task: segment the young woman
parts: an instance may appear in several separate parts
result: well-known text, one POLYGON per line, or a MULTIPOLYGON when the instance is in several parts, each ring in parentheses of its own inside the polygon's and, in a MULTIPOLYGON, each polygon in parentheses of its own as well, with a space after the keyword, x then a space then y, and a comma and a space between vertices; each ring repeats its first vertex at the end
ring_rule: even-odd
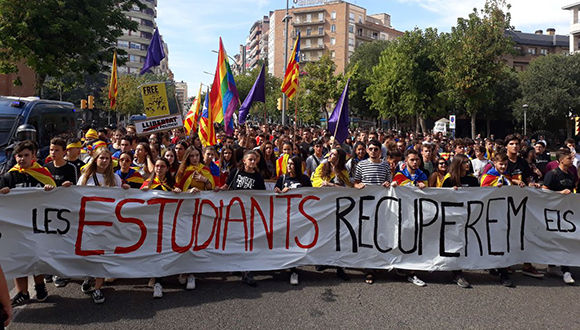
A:
POLYGON ((167 148, 164 153, 163 158, 167 159, 169 161, 170 165, 169 170, 171 174, 175 177, 179 168, 179 163, 177 159, 177 155, 174 149, 170 148, 167 148))
POLYGON ((148 177, 152 173, 154 169, 154 165, 149 146, 149 144, 145 142, 140 142, 136 147, 135 152, 135 156, 133 162, 133 166, 138 168, 138 172, 144 177, 148 177))
POLYGON ((177 182, 176 187, 182 190, 182 191, 193 192, 204 190, 210 190, 214 188, 215 184, 212 175, 207 167, 201 163, 201 151, 192 146, 187 149, 184 159, 179 168, 177 174, 177 182))
MULTIPOLYGON (((442 184, 442 187, 452 187, 456 190, 459 187, 480 187, 479 182, 475 176, 469 173, 470 165, 470 160, 465 154, 458 154, 454 156, 449 169, 449 173, 445 177, 442 184)), ((454 278, 454 282, 463 288, 470 288, 471 284, 466 280, 461 270, 453 271, 454 278)))
MULTIPOLYGON (((77 185, 82 186, 122 187, 127 190, 130 186, 122 183, 121 178, 116 175, 113 171, 111 152, 107 148, 103 148, 99 148, 93 152, 93 157, 86 167, 84 172, 78 180, 77 185)), ((104 303, 105 297, 101 290, 102 286, 104 282, 104 278, 96 278, 94 288, 91 295, 94 303, 99 304, 104 303)), ((91 286, 90 279, 85 279, 82 284, 81 289, 84 293, 89 293, 91 290, 91 286)))
MULTIPOLYGON (((231 172, 228 177, 225 184, 217 188, 217 190, 266 190, 264 180, 257 170, 256 166, 257 154, 253 149, 245 152, 243 157, 241 166, 237 169, 231 172)), ((253 277, 252 273, 248 271, 244 271, 242 274, 242 280, 248 285, 253 287, 256 286, 256 282, 253 277)))
POLYGON ((263 156, 263 159, 269 172, 271 176, 264 179, 271 179, 275 177, 276 169, 276 159, 274 151, 274 147, 271 141, 267 141, 263 142, 260 148, 261 151, 263 156))
POLYGON ((311 178, 312 184, 313 187, 342 186, 347 186, 352 187, 353 185, 350 180, 348 173, 345 166, 346 160, 346 152, 341 149, 335 148, 330 151, 328 159, 322 162, 316 169, 311 178))
POLYGON ((220 180, 220 168, 214 161, 216 157, 217 153, 214 147, 212 146, 208 146, 203 149, 203 164, 209 168, 211 174, 212 174, 214 182, 216 186, 220 186, 223 184, 220 180))
POLYGON ((346 168, 351 179, 351 182, 353 182, 353 178, 355 173, 356 167, 356 166, 360 161, 365 159, 369 157, 366 151, 366 147, 364 143, 357 141, 354 145, 352 155, 351 153, 351 158, 346 164, 346 168))
POLYGON ((157 142, 150 142, 149 145, 151 153, 151 158, 153 162, 159 158, 161 157, 161 145, 157 142))
POLYGON ((224 146, 221 150, 219 162, 221 182, 225 182, 231 171, 237 169, 237 164, 236 160, 234 156, 234 151, 232 147, 228 146, 224 146))
POLYGON ((183 161, 186 151, 187 150, 189 146, 187 142, 185 141, 179 141, 179 142, 175 144, 175 149, 177 157, 177 161, 181 164, 183 161))
MULTIPOLYGON (((310 180, 303 172, 302 165, 302 158, 299 156, 294 156, 288 160, 287 167, 287 173, 279 177, 276 183, 274 190, 277 193, 285 193, 292 189, 304 187, 312 187, 310 180)), ((291 285, 298 285, 299 281, 299 276, 295 267, 291 269, 290 282, 291 285)))
POLYGON ((442 158, 439 158, 435 163, 437 167, 436 167, 435 171, 431 174, 428 180, 428 186, 431 187, 442 187, 443 182, 447 173, 448 167, 448 162, 442 158))
MULTIPOLYGON (((151 190, 174 191, 175 180, 169 171, 170 164, 168 160, 164 158, 161 158, 156 160, 154 167, 154 172, 150 175, 148 179, 144 181, 140 189, 146 191, 151 190)), ((149 282, 150 286, 153 286, 153 298, 161 298, 163 295, 163 290, 162 285, 159 278, 151 278, 149 282)), ((179 190, 175 190, 176 192, 180 192, 179 190)))
POLYGON ((133 155, 129 152, 122 152, 119 156, 118 161, 119 169, 114 173, 121 178, 123 184, 128 184, 132 188, 139 189, 142 185, 144 180, 140 173, 136 170, 131 167, 133 160, 133 155))

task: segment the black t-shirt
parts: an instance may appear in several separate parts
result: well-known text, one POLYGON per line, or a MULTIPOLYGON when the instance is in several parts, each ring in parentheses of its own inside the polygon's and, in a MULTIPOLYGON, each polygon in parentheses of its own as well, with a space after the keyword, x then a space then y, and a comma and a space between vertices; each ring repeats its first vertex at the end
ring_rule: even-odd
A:
POLYGON ((227 179, 226 183, 230 190, 264 190, 266 189, 263 177, 257 172, 253 173, 249 173, 242 170, 232 170, 229 175, 227 179))
POLYGON ((508 167, 506 173, 511 179, 515 179, 520 180, 527 184, 532 176, 532 172, 527 162, 522 157, 518 157, 516 162, 512 162, 511 160, 508 160, 508 167))
MULTIPOLYGON (((467 175, 460 178, 461 187, 479 187, 480 185, 476 177, 470 174, 467 175)), ((442 184, 442 187, 452 187, 456 186, 452 181, 451 177, 447 177, 442 184)))
POLYGON ((44 184, 40 182, 33 177, 27 174, 14 171, 6 173, 0 177, 0 188, 6 187, 10 188, 33 187, 44 187, 44 184))
POLYGON ((558 167, 546 173, 543 184, 553 191, 561 191, 567 189, 574 190, 574 185, 575 179, 573 175, 569 173, 563 171, 558 167))
POLYGON ((310 180, 307 175, 302 174, 300 177, 296 178, 291 178, 291 177, 287 175, 283 175, 278 178, 276 183, 275 186, 281 190, 286 187, 287 187, 291 189, 305 187, 312 187, 311 181, 310 180))
POLYGON ((56 167, 52 161, 45 166, 52 175, 54 180, 55 180, 56 186, 62 186, 63 182, 70 181, 73 185, 78 181, 77 172, 77 167, 71 163, 67 161, 62 167, 56 167))
POLYGON ((544 174, 546 174, 545 171, 547 165, 551 160, 551 159, 548 153, 544 153, 542 154, 537 154, 536 157, 536 167, 544 174))
POLYGON ((69 163, 73 164, 77 169, 77 177, 79 177, 80 179, 81 174, 80 172, 82 167, 87 163, 83 162, 80 158, 74 161, 69 161, 69 163))

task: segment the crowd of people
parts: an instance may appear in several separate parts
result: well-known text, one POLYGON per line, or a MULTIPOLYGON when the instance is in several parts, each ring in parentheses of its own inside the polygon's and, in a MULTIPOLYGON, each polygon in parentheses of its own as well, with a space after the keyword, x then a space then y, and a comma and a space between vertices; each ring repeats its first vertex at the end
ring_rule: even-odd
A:
MULTIPOLYGON (((183 129, 137 137, 134 125, 123 127, 85 128, 76 136, 56 136, 47 148, 39 148, 33 140, 20 141, 14 148, 14 166, 0 177, 0 193, 7 194, 14 187, 43 187, 46 191, 58 186, 81 185, 115 187, 126 189, 157 190, 188 193, 211 190, 271 190, 280 194, 303 187, 342 187, 346 189, 363 189, 367 186, 393 187, 411 185, 421 189, 428 187, 447 187, 451 188, 512 185, 536 187, 568 194, 575 192, 578 182, 577 168, 580 158, 575 151, 575 140, 567 139, 561 148, 555 148, 555 161, 548 152, 545 139, 529 140, 510 134, 503 139, 483 138, 479 139, 450 138, 441 134, 398 133, 390 131, 357 129, 341 144, 327 130, 313 127, 294 128, 267 125, 238 127, 231 136, 218 131, 216 145, 204 147, 196 134, 187 136, 183 129)), ((35 275, 36 300, 43 301, 48 297, 46 282, 53 282, 56 287, 66 286, 69 280, 58 276, 35 275)), ((101 289, 107 279, 86 277, 80 289, 90 295, 95 303, 103 303, 105 298, 101 289)), ((11 305, 22 305, 30 300, 27 276, 14 280, 18 292, 11 300, 11 305)), ((504 286, 513 287, 509 268, 490 270, 504 286)), ((188 291, 195 288, 195 274, 180 274, 177 279, 188 291)), ((152 278, 149 282, 155 298, 163 297, 163 278, 152 278)), ((574 280, 568 266, 549 269, 560 274, 565 284, 573 284, 574 280)), ((399 270, 399 274, 418 286, 426 285, 415 272, 399 270)), ((472 287, 462 271, 453 271, 453 281, 464 288, 472 287)), ((540 278, 545 275, 530 264, 524 264, 522 270, 524 275, 540 278)), ((242 281, 251 286, 256 285, 252 272, 242 272, 242 281)), ((291 285, 299 284, 299 270, 294 268, 289 271, 291 285)), ((365 269, 364 281, 371 285, 375 279, 375 270, 365 269)), ((337 276, 345 280, 350 279, 342 268, 336 268, 337 276)), ((322 265, 317 270, 328 268, 322 265)))

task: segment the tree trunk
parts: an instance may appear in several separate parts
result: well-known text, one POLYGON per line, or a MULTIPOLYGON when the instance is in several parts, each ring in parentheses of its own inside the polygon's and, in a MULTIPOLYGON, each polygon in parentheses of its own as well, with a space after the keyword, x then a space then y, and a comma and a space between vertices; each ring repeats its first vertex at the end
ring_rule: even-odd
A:
POLYGON ((418 113, 415 118, 415 132, 419 132, 420 128, 420 124, 419 115, 418 113))
POLYGON ((474 139, 475 139, 476 135, 476 117, 477 113, 474 111, 471 115, 471 138, 474 139))
POLYGON ((419 120, 419 124, 421 129, 421 132, 424 134, 426 134, 427 130, 426 127, 425 118, 424 120, 423 116, 419 115, 418 120, 419 120))
POLYGON ((567 137, 568 138, 574 137, 574 132, 575 128, 574 125, 574 121, 567 118, 565 119, 566 123, 566 127, 567 137))
POLYGON ((491 135, 491 120, 489 119, 486 120, 486 125, 487 137, 490 137, 491 135))
POLYGON ((37 72, 36 77, 35 92, 38 97, 43 98, 43 86, 46 79, 46 75, 44 74, 38 74, 37 72))

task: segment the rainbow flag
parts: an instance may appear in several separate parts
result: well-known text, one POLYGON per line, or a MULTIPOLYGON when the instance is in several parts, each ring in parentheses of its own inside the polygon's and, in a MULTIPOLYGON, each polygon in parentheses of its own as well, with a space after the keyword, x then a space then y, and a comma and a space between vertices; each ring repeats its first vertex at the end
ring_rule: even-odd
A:
POLYGON ((184 127, 186 130, 188 137, 192 131, 197 131, 197 128, 199 120, 201 109, 201 83, 200 86, 197 97, 195 99, 190 109, 185 117, 184 123, 184 127))
POLYGON ((291 101, 296 93, 298 86, 299 69, 300 49, 300 33, 298 33, 298 36, 295 42, 293 50, 286 68, 285 75, 281 86, 281 90, 291 101))
POLYGON ((206 94, 205 100, 203 108, 201 112, 201 116, 199 122, 198 135, 203 145, 204 146, 208 146, 217 144, 216 136, 213 123, 212 116, 210 116, 210 112, 208 106, 211 97, 210 96, 209 89, 206 94))
POLYGON ((117 57, 116 50, 115 50, 112 64, 112 68, 110 80, 108 97, 110 101, 110 108, 114 110, 115 108, 116 110, 117 101, 118 89, 117 68, 117 57))
POLYGON ((224 123, 226 134, 231 135, 233 132, 233 126, 232 117, 235 111, 240 106, 240 102, 233 75, 230 68, 227 55, 223 46, 222 40, 220 36, 220 42, 219 46, 218 59, 215 75, 210 94, 212 121, 215 123, 224 123))

